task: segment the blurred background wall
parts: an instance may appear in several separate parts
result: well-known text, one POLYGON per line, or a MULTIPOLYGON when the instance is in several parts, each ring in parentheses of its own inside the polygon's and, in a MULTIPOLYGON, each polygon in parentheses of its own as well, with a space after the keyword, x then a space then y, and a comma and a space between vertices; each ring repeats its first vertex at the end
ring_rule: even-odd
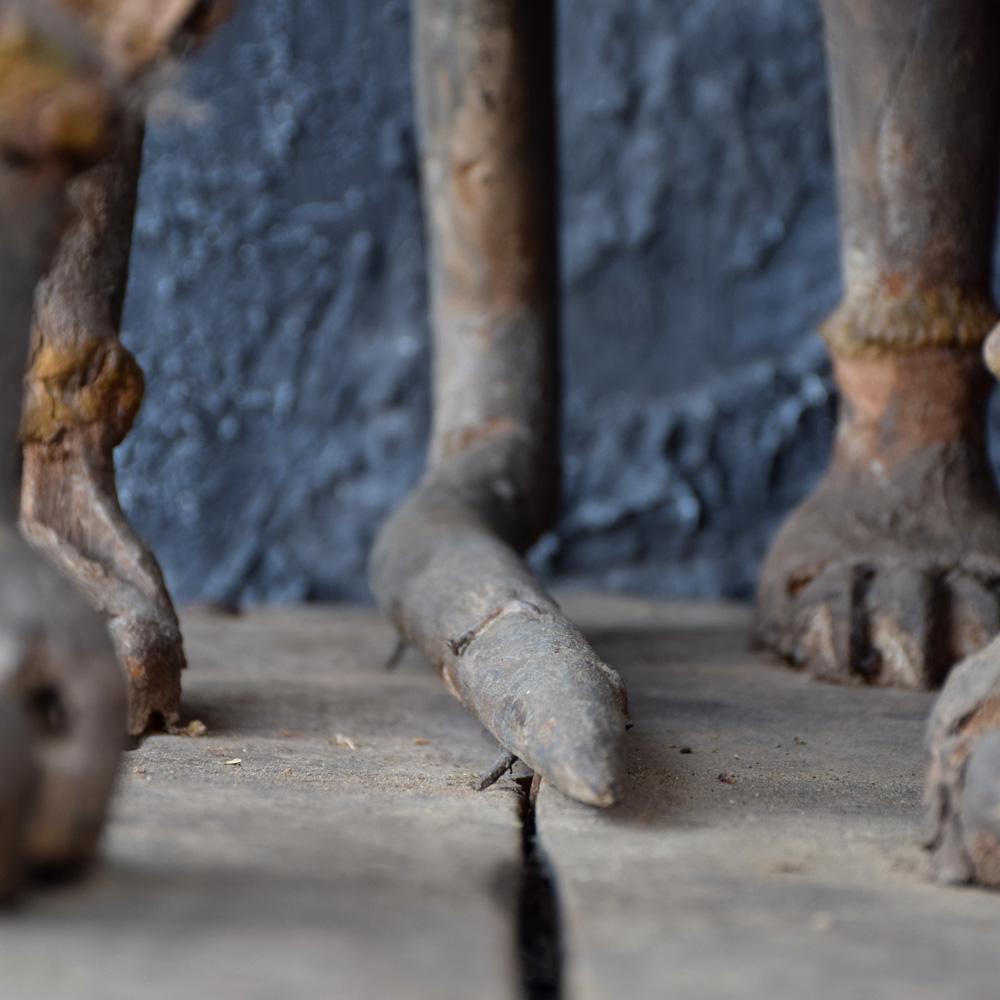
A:
MULTIPOLYGON (((406 0, 248 0, 188 74, 183 89, 210 112, 203 123, 159 122, 148 137, 123 338, 147 370, 147 396, 139 421, 118 454, 122 503, 159 555, 180 599, 287 600, 367 597, 364 560, 375 529, 420 472, 428 423, 428 361, 422 240, 408 66, 409 8, 406 0)), ((563 0, 559 5, 565 383, 565 504, 561 522, 533 553, 535 567, 556 580, 676 595, 748 595, 763 548, 784 513, 813 483, 826 462, 833 412, 823 351, 813 331, 839 295, 836 224, 819 16, 809 0, 563 0)))

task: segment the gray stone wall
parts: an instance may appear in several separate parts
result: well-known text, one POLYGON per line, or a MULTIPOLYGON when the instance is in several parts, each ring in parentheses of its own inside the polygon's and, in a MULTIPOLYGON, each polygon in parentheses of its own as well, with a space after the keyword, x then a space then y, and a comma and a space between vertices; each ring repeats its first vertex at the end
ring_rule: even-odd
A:
MULTIPOLYGON (((124 337, 148 372, 147 398, 136 429, 118 452, 122 499, 139 530, 153 543, 181 599, 282 600, 366 597, 364 559, 375 529, 419 473, 428 424, 428 364, 421 226, 408 73, 408 5, 400 0, 248 0, 188 74, 183 90, 208 109, 203 123, 157 122, 148 136, 124 337)), ((561 580, 680 595, 747 595, 769 534, 824 467, 833 420, 828 377, 814 327, 838 297, 837 240, 819 18, 813 2, 786 0, 562 0, 560 55, 566 474, 565 514, 532 556, 539 570, 561 580)))

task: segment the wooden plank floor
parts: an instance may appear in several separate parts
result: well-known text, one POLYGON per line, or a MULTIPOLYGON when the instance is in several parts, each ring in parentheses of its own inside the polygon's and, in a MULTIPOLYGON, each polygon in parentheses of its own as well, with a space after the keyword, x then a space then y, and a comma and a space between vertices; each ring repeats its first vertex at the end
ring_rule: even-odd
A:
POLYGON ((0 920, 0 1000, 156 1000, 188 996, 226 1000, 515 997, 824 1000, 828 998, 996 998, 1000 896, 931 886, 918 840, 926 695, 820 686, 747 651, 747 613, 743 608, 568 595, 563 603, 629 683, 633 711, 628 802, 607 814, 585 809, 543 786, 535 812, 538 853, 553 876, 523 858, 521 788, 508 778, 484 794, 471 791, 473 777, 492 763, 497 748, 417 657, 409 654, 394 674, 381 668, 394 643, 390 631, 371 611, 327 608, 256 610, 237 618, 193 610, 184 617, 189 650, 186 715, 206 724, 204 737, 153 737, 127 756, 101 868, 78 886, 46 888, 0 920), (552 966, 537 959, 561 951, 561 995, 552 966), (518 935, 537 943, 527 958, 518 935), (544 917, 552 905, 559 913, 554 928, 544 917))
POLYGON ((567 995, 582 1000, 611 997, 800 1000, 993 998, 1000 996, 996 938, 1000 927, 1000 895, 931 886, 919 840, 923 771, 922 740, 929 695, 820 685, 747 651, 748 614, 743 608, 714 608, 607 599, 570 602, 570 611, 585 624, 600 653, 621 668, 630 692, 633 720, 628 802, 606 815, 577 806, 550 789, 542 789, 537 806, 538 832, 555 874, 561 897, 567 995))
POLYGON ((507 998, 519 996, 514 927, 521 846, 519 799, 511 784, 486 797, 470 790, 471 778, 495 760, 496 746, 423 664, 407 664, 391 675, 381 667, 393 646, 392 632, 368 611, 313 609, 289 611, 262 610, 237 618, 189 613, 184 623, 190 662, 185 711, 208 727, 202 738, 154 737, 127 756, 103 865, 96 877, 71 890, 48 890, 0 923, 0 1000, 137 1000, 198 997, 208 1000, 294 1000, 300 998, 468 998, 471 982, 478 997, 507 998))

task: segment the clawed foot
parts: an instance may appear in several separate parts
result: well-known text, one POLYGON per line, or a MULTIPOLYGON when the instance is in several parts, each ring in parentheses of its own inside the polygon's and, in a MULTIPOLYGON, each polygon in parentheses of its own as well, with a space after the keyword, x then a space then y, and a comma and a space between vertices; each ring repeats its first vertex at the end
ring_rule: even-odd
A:
POLYGON ((992 887, 1000 886, 1000 638, 955 668, 936 704, 928 730, 931 762, 927 785, 927 846, 932 852, 936 877, 944 883, 958 884, 974 881, 992 887))
MULTIPOLYGON (((1000 523, 998 509, 968 509, 955 522, 946 504, 913 511, 898 503, 881 518, 874 515, 858 488, 845 488, 833 475, 796 511, 779 536, 764 567, 758 598, 757 634, 762 643, 821 679, 841 682, 858 681, 911 688, 933 688, 941 683, 953 663, 983 647, 1000 629, 1000 523), (986 544, 963 546, 960 527, 964 517, 970 539, 976 536, 986 544)), ((940 488, 947 491, 947 470, 942 470, 940 488)))
POLYGON ((94 857, 124 740, 125 685, 102 623, 63 579, 10 530, 0 530, 0 895, 13 893, 30 870, 75 871, 94 857))
POLYGON ((981 379, 977 360, 940 351, 886 362, 838 364, 838 375, 847 395, 832 464, 820 486, 789 518, 772 547, 763 569, 758 594, 756 633, 761 642, 821 679, 925 689, 940 685, 953 663, 983 647, 1000 629, 1000 504, 987 467, 981 429, 976 427, 981 379))
POLYGON ((110 456, 103 453, 93 429, 85 428, 50 444, 25 444, 21 518, 25 537, 82 589, 92 606, 105 617, 119 658, 128 679, 128 732, 138 736, 152 726, 172 727, 179 720, 180 678, 185 662, 179 624, 156 560, 131 528, 119 506, 110 456))

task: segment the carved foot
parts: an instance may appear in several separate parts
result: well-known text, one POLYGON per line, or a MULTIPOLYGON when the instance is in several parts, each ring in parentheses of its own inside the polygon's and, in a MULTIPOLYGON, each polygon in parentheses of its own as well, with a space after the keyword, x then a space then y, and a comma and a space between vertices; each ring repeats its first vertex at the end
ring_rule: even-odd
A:
POLYGON ((937 880, 955 885, 972 881, 995 887, 1000 886, 1000 638, 955 668, 935 706, 927 733, 931 756, 926 795, 927 815, 927 846, 931 851, 937 880))
POLYGON ((983 371, 978 358, 970 352, 927 350, 890 358, 836 362, 836 371, 844 399, 833 461, 820 486, 792 513, 773 544, 762 571, 758 592, 756 633, 761 642, 821 679, 920 688, 940 685, 953 663, 983 647, 1000 629, 1000 508, 987 463, 982 429, 983 371))
POLYGON ((0 811, 0 895, 14 890, 29 869, 74 870, 92 860, 103 824, 121 750, 126 707, 125 687, 104 627, 69 584, 33 552, 14 531, 0 527, 0 811))
POLYGON ((115 648, 128 680, 128 732, 137 736, 153 725, 173 726, 179 719, 180 676, 185 664, 180 627, 156 560, 126 520, 118 502, 110 450, 101 446, 99 426, 71 430, 51 444, 25 443, 21 514, 23 531, 28 540, 81 588, 93 607, 106 617, 115 648))

